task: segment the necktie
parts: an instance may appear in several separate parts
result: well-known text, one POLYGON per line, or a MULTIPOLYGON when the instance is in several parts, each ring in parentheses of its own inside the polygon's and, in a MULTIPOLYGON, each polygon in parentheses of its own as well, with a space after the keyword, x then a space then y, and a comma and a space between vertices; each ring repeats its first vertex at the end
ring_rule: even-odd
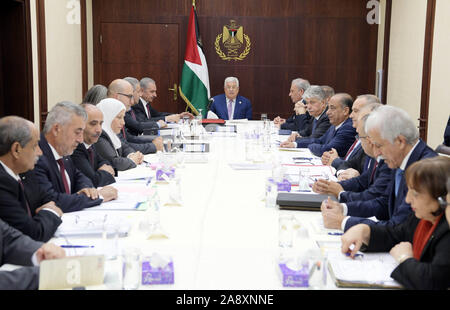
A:
POLYGON ((148 102, 146 106, 148 114, 148 119, 150 119, 151 118, 150 105, 148 102))
POLYGON ((31 213, 27 199, 25 193, 24 187, 22 182, 19 178, 18 182, 20 186, 19 188, 21 191, 25 200, 27 209, 28 216, 30 217, 32 216, 31 213))
POLYGON ((92 146, 88 148, 89 157, 90 161, 92 167, 94 167, 94 152, 92 148, 92 146))
POLYGON ((227 108, 228 112, 228 117, 230 121, 232 118, 232 100, 230 100, 229 99, 227 108))
POLYGON ((314 118, 312 126, 312 131, 313 133, 317 125, 317 120, 318 119, 314 118))
POLYGON ((374 176, 375 173, 378 165, 378 163, 376 160, 371 174, 370 181, 369 185, 370 184, 372 184, 374 176))
POLYGON ((71 193, 66 176, 65 171, 65 169, 63 159, 59 159, 58 161, 57 159, 58 165, 59 163, 61 177, 64 185, 65 191, 67 194, 71 194, 71 193))
POLYGON ((356 138, 355 141, 350 148, 347 153, 345 157, 345 161, 346 159, 347 161, 352 152, 358 142, 358 141, 356 138))
POLYGON ((397 198, 399 188, 403 175, 403 170, 399 168, 398 168, 395 173, 395 195, 397 198))
POLYGON ((133 110, 129 111, 131 112, 131 115, 134 120, 136 120, 136 116, 133 110))
POLYGON ((125 140, 126 140, 126 138, 125 127, 122 128, 122 133, 125 140))

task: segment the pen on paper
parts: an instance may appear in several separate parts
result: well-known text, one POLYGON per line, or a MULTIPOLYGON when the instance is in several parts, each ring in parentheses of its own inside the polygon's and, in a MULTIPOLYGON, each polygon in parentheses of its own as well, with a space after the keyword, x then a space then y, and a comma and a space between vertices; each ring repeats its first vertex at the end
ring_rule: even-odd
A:
POLYGON ((80 245, 61 245, 61 248, 94 248, 94 246, 80 245))

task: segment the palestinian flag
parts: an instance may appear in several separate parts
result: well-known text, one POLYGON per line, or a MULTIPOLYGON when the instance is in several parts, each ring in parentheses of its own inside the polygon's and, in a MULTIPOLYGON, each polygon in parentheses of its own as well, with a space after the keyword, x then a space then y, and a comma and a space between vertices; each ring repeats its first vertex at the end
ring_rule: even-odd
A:
POLYGON ((179 90, 181 96, 193 113, 193 114, 198 115, 198 109, 202 109, 203 118, 206 116, 209 102, 210 94, 209 75, 205 56, 203 52, 196 11, 195 10, 195 6, 193 4, 190 14, 184 62, 179 90))

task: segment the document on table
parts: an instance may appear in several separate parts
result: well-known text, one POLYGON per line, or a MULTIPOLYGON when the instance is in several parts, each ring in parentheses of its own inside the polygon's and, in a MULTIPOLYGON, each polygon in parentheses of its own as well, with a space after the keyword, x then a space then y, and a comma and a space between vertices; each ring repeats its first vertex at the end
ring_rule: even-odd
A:
POLYGON ((334 175, 336 171, 334 167, 321 165, 311 166, 313 165, 291 164, 283 164, 285 171, 285 175, 287 175, 289 180, 294 183, 298 184, 300 170, 304 171, 308 177, 315 181, 316 180, 322 178, 327 179, 333 181, 337 180, 334 175))
POLYGON ((398 265, 394 258, 388 253, 358 253, 361 255, 353 259, 341 253, 340 250, 328 251, 328 262, 330 272, 338 287, 353 287, 376 288, 401 288, 400 284, 390 277, 391 273, 398 265))
POLYGON ((236 162, 232 163, 229 163, 230 167, 235 170, 269 170, 272 168, 272 164, 270 163, 261 163, 243 162, 236 162))
POLYGON ((101 237, 103 234, 104 228, 113 226, 117 228, 119 237, 122 237, 127 235, 131 227, 131 222, 122 216, 104 213, 90 212, 82 211, 84 212, 80 212, 64 214, 62 218, 62 224, 60 225, 55 233, 55 237, 101 237))
POLYGON ((116 177, 116 181, 128 180, 149 179, 147 178, 155 176, 156 172, 152 169, 149 167, 141 166, 137 166, 139 167, 134 168, 124 171, 119 171, 118 173, 118 177, 116 177))

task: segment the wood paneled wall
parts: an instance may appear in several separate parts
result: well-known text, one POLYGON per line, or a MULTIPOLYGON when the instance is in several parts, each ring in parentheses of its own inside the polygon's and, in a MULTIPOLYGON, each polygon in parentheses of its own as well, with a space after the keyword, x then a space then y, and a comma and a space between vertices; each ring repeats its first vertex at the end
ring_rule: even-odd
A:
MULTIPOLYGON (((352 0, 196 0, 197 14, 209 71, 212 96, 223 92, 223 81, 228 76, 237 76, 240 81, 240 94, 251 99, 253 106, 254 118, 259 119, 261 113, 268 113, 271 118, 280 115, 287 117, 292 114, 293 106, 288 96, 291 80, 298 77, 306 78, 313 84, 332 86, 338 92, 346 92, 354 96, 367 93, 374 93, 376 73, 376 60, 378 25, 370 25, 366 22, 367 10, 366 1, 352 0), (224 61, 216 54, 214 43, 217 36, 222 33, 223 26, 229 25, 231 18, 244 28, 244 33, 248 35, 251 41, 251 51, 243 61, 224 61)), ((100 39, 102 23, 156 23, 177 24, 179 29, 178 46, 178 71, 181 75, 187 31, 187 24, 192 1, 171 0, 159 1, 137 0, 93 0, 94 54, 94 82, 106 84, 116 77, 104 76, 101 69, 102 65, 100 39)), ((135 47, 153 49, 157 49, 161 42, 148 37, 144 45, 137 43, 135 47)), ((177 106, 179 110, 184 109, 185 105, 180 100, 177 106)), ((124 53, 120 50, 130 47, 117 46, 117 53, 124 53)))

